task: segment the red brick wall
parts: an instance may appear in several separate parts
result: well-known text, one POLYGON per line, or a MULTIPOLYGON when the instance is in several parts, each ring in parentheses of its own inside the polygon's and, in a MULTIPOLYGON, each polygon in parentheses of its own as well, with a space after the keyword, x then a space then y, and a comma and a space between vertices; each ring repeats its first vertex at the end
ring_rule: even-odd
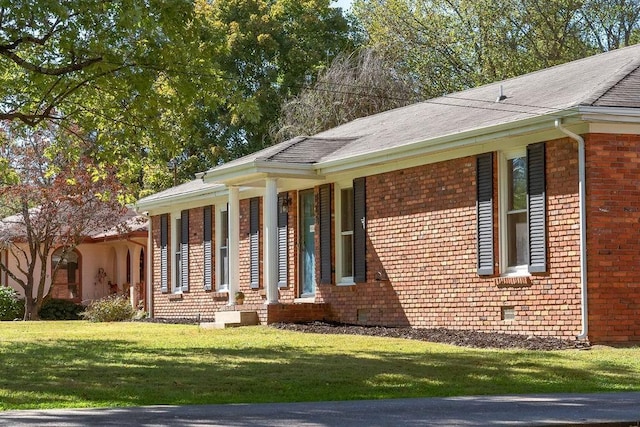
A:
MULTIPOLYGON (((217 279, 215 267, 215 259, 217 248, 214 226, 213 231, 213 252, 212 256, 214 261, 212 287, 211 291, 204 291, 203 242, 204 235, 203 222, 203 208, 199 207, 189 210, 189 291, 178 294, 172 294, 172 265, 174 257, 171 251, 171 226, 176 218, 169 218, 168 237, 169 252, 168 263, 169 293, 162 293, 160 283, 160 216, 152 217, 153 261, 153 316, 159 318, 199 318, 203 320, 212 320, 216 311, 223 309, 229 300, 226 293, 217 292, 217 279)), ((266 295, 262 285, 263 271, 262 251, 263 238, 262 198, 260 202, 260 225, 259 240, 260 262, 260 289, 250 289, 249 274, 249 199, 242 199, 240 203, 240 224, 239 255, 240 282, 239 287, 245 294, 245 308, 249 309, 264 303, 266 295)), ((298 257, 296 249, 297 229, 297 207, 296 192, 290 192, 292 202, 289 208, 288 236, 289 242, 289 256, 288 287, 279 290, 281 302, 292 302, 297 294, 297 282, 296 265, 298 257)), ((212 227, 215 222, 215 207, 213 207, 212 227)), ((305 315, 297 313, 293 316, 301 319, 305 315)), ((273 318, 280 318, 282 313, 273 318)))
POLYGON ((640 342, 640 136, 633 135, 591 134, 586 137, 587 211, 588 234, 587 239, 588 263, 587 267, 588 277, 589 334, 592 341, 603 342, 640 342))
MULTIPOLYGON (((228 301, 227 294, 216 293, 216 277, 214 272, 212 291, 205 291, 204 286, 203 237, 204 239, 203 206, 189 210, 189 290, 180 294, 172 293, 173 286, 172 266, 175 257, 171 251, 171 227, 176 217, 169 217, 168 238, 168 264, 169 292, 162 293, 160 283, 160 216, 152 217, 153 263, 153 316, 159 318, 175 319, 180 318, 199 319, 208 321, 213 320, 215 312, 228 301)), ((212 255, 215 261, 216 241, 214 237, 212 255)), ((216 223, 214 217, 212 226, 216 223)))
MULTIPOLYGON (((330 304, 333 319, 353 323, 439 327, 574 337, 580 329, 579 251, 577 159, 577 146, 566 139, 547 143, 546 156, 547 164, 549 273, 533 276, 529 279, 505 280, 498 277, 479 277, 476 272, 476 162, 474 156, 367 177, 367 283, 353 286, 320 286, 321 299, 330 304), (514 307, 515 320, 502 320, 502 307, 514 307)), ((495 240, 496 255, 500 250, 497 230, 495 240)), ((498 225, 497 202, 495 224, 498 225)))
MULTIPOLYGON (((367 282, 352 286, 318 285, 316 302, 327 306, 300 305, 294 309, 269 312, 269 321, 282 320, 288 315, 301 319, 321 315, 348 323, 441 327, 573 337, 580 332, 580 306, 577 147, 570 139, 550 141, 546 146, 547 178, 548 273, 535 275, 527 279, 508 280, 498 277, 479 277, 476 272, 476 161, 474 156, 367 177, 367 282), (513 306, 515 320, 502 320, 502 310, 513 306)), ((159 291, 159 217, 153 217, 154 267, 154 316, 159 317, 208 317, 227 303, 223 295, 202 291, 202 207, 190 211, 190 290, 179 298, 159 291)), ((258 306, 264 303, 265 289, 249 290, 249 199, 240 202, 240 288, 246 293, 246 306, 258 306)), ((292 191, 289 212, 289 256, 288 287, 279 290, 280 303, 293 303, 298 294, 298 194, 292 191)), ((496 176, 495 195, 495 233, 496 271, 499 272, 498 188, 496 176)), ((260 250, 262 259, 262 232, 260 232, 260 250)), ((597 331, 597 318, 592 320, 597 331)))

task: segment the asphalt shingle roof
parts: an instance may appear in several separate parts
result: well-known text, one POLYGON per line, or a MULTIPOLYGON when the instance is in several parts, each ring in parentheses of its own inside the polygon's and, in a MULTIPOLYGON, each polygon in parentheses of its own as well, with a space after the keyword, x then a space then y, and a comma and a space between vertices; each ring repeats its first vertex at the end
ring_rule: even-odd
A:
POLYGON ((640 44, 586 58, 499 82, 437 98, 356 120, 316 135, 323 138, 359 137, 350 144, 322 159, 328 161, 365 153, 374 150, 390 148, 471 130, 503 124, 561 111, 582 105, 591 106, 637 107, 640 93, 640 44), (496 102, 501 85, 507 98, 501 102, 496 102))
MULTIPOLYGON (((211 178, 259 162, 299 165, 321 164, 333 161, 347 161, 351 158, 446 137, 453 137, 457 134, 492 128, 542 116, 559 117, 574 108, 582 106, 640 108, 640 44, 571 62, 506 80, 463 91, 355 120, 312 136, 303 136, 278 144, 211 169, 205 175, 211 178), (506 98, 497 102, 501 89, 506 98)), ((153 195, 143 199, 145 203, 215 189, 216 184, 204 183, 200 178, 190 182, 153 195)))

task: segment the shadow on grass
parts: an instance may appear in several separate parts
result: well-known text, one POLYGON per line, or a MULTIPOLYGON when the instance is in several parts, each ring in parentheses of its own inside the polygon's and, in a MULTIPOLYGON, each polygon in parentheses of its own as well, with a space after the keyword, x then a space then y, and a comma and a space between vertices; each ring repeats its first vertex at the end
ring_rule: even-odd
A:
POLYGON ((570 392, 623 391, 639 390, 638 371, 624 364, 582 360, 577 368, 568 360, 574 352, 502 352, 453 349, 449 352, 411 352, 373 351, 354 354, 339 354, 282 343, 264 347, 233 348, 212 346, 165 349, 152 349, 124 340, 69 340, 41 343, 11 343, 0 347, 0 409, 205 404, 222 403, 315 401, 469 395, 570 392))

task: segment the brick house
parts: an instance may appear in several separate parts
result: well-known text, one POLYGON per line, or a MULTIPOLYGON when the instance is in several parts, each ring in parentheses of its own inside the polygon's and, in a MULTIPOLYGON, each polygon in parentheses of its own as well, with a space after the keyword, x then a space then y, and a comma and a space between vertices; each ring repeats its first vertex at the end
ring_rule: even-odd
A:
POLYGON ((166 318, 187 317, 213 320, 218 312, 235 309, 257 312, 262 323, 323 319, 365 325, 440 327, 588 339, 593 342, 640 342, 640 44, 349 122, 311 137, 298 137, 204 172, 194 180, 140 200, 137 209, 151 216, 149 293, 152 316, 166 318), (247 298, 242 305, 234 305, 234 293, 241 289, 247 298))

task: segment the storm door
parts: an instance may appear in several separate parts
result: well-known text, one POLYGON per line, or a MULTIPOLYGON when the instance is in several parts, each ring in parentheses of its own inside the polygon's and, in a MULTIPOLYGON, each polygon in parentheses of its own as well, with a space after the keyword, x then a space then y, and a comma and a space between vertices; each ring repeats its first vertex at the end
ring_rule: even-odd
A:
POLYGON ((315 226, 314 193, 313 189, 301 192, 300 193, 300 253, 300 297, 310 297, 315 295, 316 286, 315 275, 315 226))

